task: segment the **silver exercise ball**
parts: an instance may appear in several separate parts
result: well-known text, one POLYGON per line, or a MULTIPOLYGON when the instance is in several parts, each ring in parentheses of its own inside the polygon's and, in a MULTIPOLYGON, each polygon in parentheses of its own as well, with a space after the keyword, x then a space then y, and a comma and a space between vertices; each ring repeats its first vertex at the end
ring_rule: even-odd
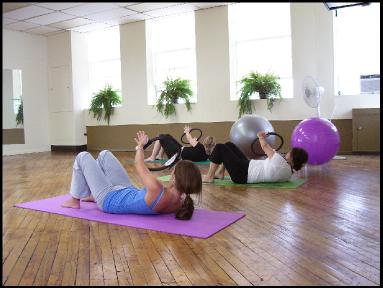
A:
MULTIPOLYGON (((249 159, 256 159, 261 157, 255 155, 251 149, 251 145, 256 138, 259 131, 274 132, 274 130, 270 122, 266 118, 256 115, 252 114, 250 115, 245 115, 235 122, 232 127, 230 131, 230 141, 234 143, 249 159)), ((260 152, 256 151, 258 153, 260 152)))

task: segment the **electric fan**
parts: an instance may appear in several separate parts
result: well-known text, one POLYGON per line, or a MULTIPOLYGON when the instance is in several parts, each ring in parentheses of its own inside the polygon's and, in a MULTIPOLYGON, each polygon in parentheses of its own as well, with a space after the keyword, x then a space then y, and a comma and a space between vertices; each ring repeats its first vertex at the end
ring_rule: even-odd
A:
POLYGON ((321 97, 324 92, 324 88, 317 83, 314 78, 310 76, 306 76, 304 80, 303 81, 303 98, 305 102, 309 107, 316 108, 317 110, 317 117, 320 118, 320 101, 321 97))

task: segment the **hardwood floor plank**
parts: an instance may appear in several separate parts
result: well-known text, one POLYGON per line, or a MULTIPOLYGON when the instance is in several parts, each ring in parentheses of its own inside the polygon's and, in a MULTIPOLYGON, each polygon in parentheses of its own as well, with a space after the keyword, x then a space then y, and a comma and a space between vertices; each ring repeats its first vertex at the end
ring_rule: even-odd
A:
POLYGON ((139 264, 145 272, 144 274, 148 285, 150 286, 157 285, 161 285, 161 281, 157 273, 157 272, 152 264, 148 255, 148 251, 145 248, 142 242, 140 235, 141 234, 143 229, 129 229, 129 233, 132 245, 134 249, 137 256, 137 259, 139 264))
POLYGON ((114 260, 112 248, 108 228, 109 224, 101 223, 99 225, 99 233, 100 245, 102 260, 103 276, 105 284, 109 286, 114 285, 118 285, 118 281, 115 263, 114 260))
POLYGON ((167 284, 165 285, 176 284, 176 282, 174 278, 165 263, 156 249, 148 234, 148 230, 143 233, 139 233, 140 239, 143 245, 143 248, 148 256, 149 260, 156 271, 157 274, 160 279, 162 285, 167 284))
POLYGON ((59 243, 57 249, 48 280, 47 285, 52 286, 57 286, 61 285, 63 277, 66 257, 67 257, 68 245, 72 245, 69 243, 70 235, 71 233, 69 229, 63 229, 60 233, 59 243))
POLYGON ((78 260, 77 265, 76 282, 75 280, 76 286, 89 286, 90 272, 90 235, 89 231, 90 231, 89 221, 82 221, 79 230, 80 236, 79 243, 78 260))
POLYGON ((145 272, 138 259, 138 256, 134 247, 133 242, 131 238, 131 233, 134 235, 136 228, 126 228, 122 230, 121 236, 121 240, 123 244, 123 249, 126 261, 127 261, 130 273, 132 279, 133 285, 140 286, 147 286, 148 284, 147 280, 145 276, 145 272))
POLYGON ((72 229, 72 227, 76 227, 77 219, 73 219, 71 228, 68 237, 67 254, 65 260, 64 268, 63 272, 61 285, 66 286, 74 286, 76 282, 76 278, 78 259, 79 245, 80 237, 81 233, 79 231, 72 229))
POLYGON ((152 231, 148 231, 148 234, 156 249, 156 250, 161 257, 171 273, 175 280, 177 285, 182 286, 191 286, 191 283, 187 276, 177 262, 171 253, 171 252, 166 246, 162 239, 161 235, 165 233, 152 231))
POLYGON ((126 285, 132 286, 133 284, 132 278, 130 274, 130 270, 124 254, 123 247, 123 243, 121 240, 121 236, 123 227, 115 225, 116 226, 110 225, 108 226, 111 243, 114 261, 116 269, 118 282, 120 286, 128 286, 126 285))
POLYGON ((104 285, 104 278, 102 262, 102 254, 100 246, 100 240, 98 226, 99 228, 100 223, 96 222, 90 222, 90 284, 91 286, 94 281, 94 283, 98 283, 102 285, 104 285))

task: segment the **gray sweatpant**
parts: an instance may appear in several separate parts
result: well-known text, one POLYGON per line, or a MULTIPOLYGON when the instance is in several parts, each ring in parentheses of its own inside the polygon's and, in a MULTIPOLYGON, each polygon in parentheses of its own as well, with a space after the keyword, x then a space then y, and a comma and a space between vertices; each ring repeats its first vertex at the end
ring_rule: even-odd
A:
POLYGON ((97 160, 96 161, 89 152, 80 152, 76 157, 74 162, 70 192, 73 198, 80 199, 92 195, 96 201, 98 207, 102 209, 104 199, 109 192, 124 188, 133 186, 131 181, 126 171, 117 158, 108 150, 104 150, 99 153, 97 160))

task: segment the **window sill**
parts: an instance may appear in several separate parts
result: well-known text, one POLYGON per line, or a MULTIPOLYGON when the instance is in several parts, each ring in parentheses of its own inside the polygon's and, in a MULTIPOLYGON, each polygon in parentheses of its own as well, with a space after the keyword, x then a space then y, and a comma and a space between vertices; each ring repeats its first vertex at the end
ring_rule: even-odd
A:
POLYGON ((351 94, 340 94, 342 95, 336 94, 335 97, 351 97, 355 96, 359 97, 368 96, 378 96, 378 97, 380 96, 380 92, 378 93, 367 93, 351 94))

